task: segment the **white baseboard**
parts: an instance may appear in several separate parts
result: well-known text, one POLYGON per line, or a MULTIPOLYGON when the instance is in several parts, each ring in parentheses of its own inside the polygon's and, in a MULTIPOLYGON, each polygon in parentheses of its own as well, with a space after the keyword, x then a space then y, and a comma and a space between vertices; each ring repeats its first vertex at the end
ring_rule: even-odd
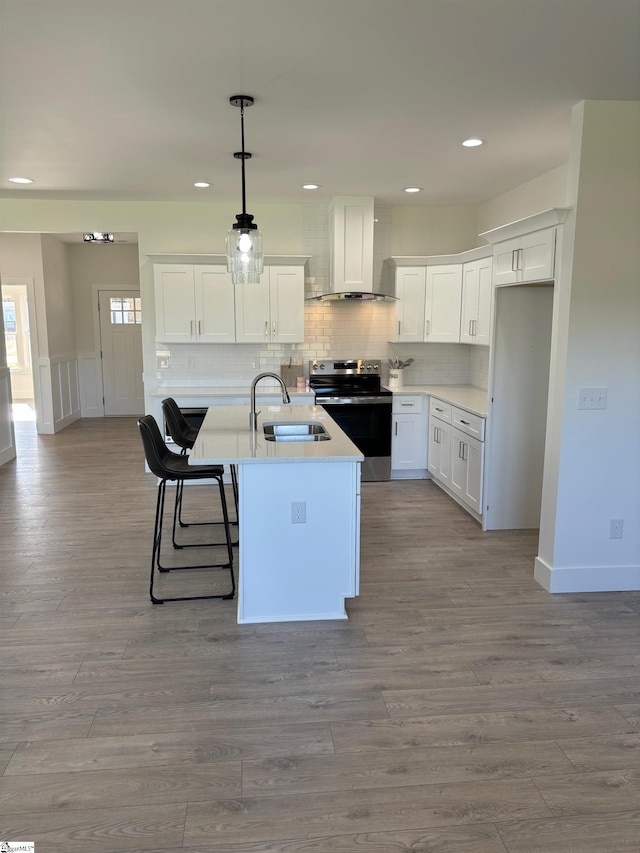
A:
POLYGON ((625 591, 640 590, 640 566, 569 567, 553 568, 537 556, 535 560, 534 578, 543 588, 552 593, 625 591))

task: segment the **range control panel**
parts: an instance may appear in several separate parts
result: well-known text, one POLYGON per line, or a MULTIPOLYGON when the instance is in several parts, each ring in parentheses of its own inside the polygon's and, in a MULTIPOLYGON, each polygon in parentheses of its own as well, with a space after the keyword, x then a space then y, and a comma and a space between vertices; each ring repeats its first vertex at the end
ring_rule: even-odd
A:
POLYGON ((335 360, 331 359, 321 360, 312 360, 310 363, 310 375, 320 375, 324 374, 328 375, 337 374, 348 375, 369 374, 373 375, 380 374, 382 360, 377 358, 370 359, 351 359, 335 360))

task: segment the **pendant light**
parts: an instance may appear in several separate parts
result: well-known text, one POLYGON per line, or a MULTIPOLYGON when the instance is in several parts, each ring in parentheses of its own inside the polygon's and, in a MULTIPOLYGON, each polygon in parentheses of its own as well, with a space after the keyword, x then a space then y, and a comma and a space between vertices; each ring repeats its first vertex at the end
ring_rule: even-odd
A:
POLYGON ((230 97, 230 104, 241 109, 241 139, 242 151, 234 153, 234 157, 241 160, 242 190, 242 213, 236 215, 236 221, 228 233, 226 241, 227 269, 232 275, 233 284, 259 283, 263 267, 262 235, 257 226, 253 221, 253 216, 246 212, 245 161, 251 158, 251 153, 245 151, 244 140, 244 109, 254 104, 254 99, 246 95, 238 95, 230 97))

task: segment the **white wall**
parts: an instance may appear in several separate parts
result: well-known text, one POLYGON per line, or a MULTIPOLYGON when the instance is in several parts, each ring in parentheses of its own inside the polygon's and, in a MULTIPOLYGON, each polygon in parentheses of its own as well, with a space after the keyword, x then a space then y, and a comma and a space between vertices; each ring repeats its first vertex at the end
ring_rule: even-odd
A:
POLYGON ((48 235, 29 234, 0 234, 0 275, 4 278, 20 278, 32 281, 30 304, 31 331, 34 354, 33 365, 34 392, 36 404, 38 433, 55 433, 80 417, 80 404, 72 289, 66 247, 61 243, 48 235))
POLYGON ((478 238, 477 219, 477 207, 464 205, 431 207, 427 206, 396 206, 391 209, 391 220, 392 230, 389 255, 400 256, 455 254, 483 244, 478 238))
POLYGON ((557 327, 552 353, 552 409, 548 430, 539 555, 535 575, 551 591, 640 589, 640 156, 640 102, 587 102, 574 108, 567 198, 575 211, 566 224, 553 317, 557 327), (607 388, 607 408, 601 412, 577 409, 579 388, 607 388), (622 540, 609 539, 609 520, 614 518, 625 520, 622 540))
POLYGON ((70 244, 68 248, 73 296, 76 347, 79 352, 93 352, 96 346, 93 323, 94 315, 95 287, 129 287, 133 289, 139 289, 139 257, 137 244, 108 245, 92 244, 70 244))
POLYGON ((477 208, 477 234, 521 219, 554 207, 565 207, 567 202, 567 178, 568 166, 565 164, 490 200, 477 208))

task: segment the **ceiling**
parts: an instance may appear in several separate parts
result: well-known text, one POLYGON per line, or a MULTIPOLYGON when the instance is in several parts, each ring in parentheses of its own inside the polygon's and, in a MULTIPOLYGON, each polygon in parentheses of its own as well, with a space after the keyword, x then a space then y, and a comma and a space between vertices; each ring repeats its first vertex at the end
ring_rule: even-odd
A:
POLYGON ((125 0, 0 0, 0 196, 7 198, 206 201, 236 202, 240 210, 240 163, 231 154, 240 148, 240 111, 228 104, 231 94, 253 95, 256 105, 246 110, 246 147, 254 156, 247 164, 247 203, 323 201, 337 195, 368 195, 385 204, 476 205, 567 161, 570 107, 582 99, 640 100, 640 0, 125 0), (463 149, 460 141, 471 134, 487 140, 482 148, 463 149), (35 184, 18 188, 7 180, 15 175, 31 177, 35 184), (425 190, 411 197, 401 191, 409 184, 425 190), (322 188, 311 192, 300 189, 304 182, 317 182, 322 188), (210 181, 210 189, 194 189, 196 180, 210 181))

